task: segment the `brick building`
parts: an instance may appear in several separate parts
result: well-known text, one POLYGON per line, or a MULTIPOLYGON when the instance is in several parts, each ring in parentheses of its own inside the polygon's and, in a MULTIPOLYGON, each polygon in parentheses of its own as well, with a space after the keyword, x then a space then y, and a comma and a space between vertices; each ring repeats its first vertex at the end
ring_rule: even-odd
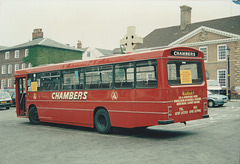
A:
POLYGON ((227 81, 228 62, 227 57, 227 48, 230 48, 230 87, 235 86, 240 86, 240 16, 236 16, 206 21, 201 22, 191 23, 191 7, 185 6, 181 6, 181 15, 180 26, 176 26, 164 28, 156 29, 146 36, 143 40, 143 44, 138 47, 142 49, 147 48, 167 46, 183 46, 192 47, 198 49, 204 53, 205 59, 205 63, 207 74, 207 78, 213 80, 218 80, 224 89, 228 86, 227 81))
POLYGON ((23 69, 31 67, 45 64, 58 63, 70 60, 81 60, 83 51, 81 49, 77 49, 57 42, 48 38, 44 38, 43 35, 42 29, 34 29, 32 36, 32 41, 31 41, 11 47, 4 47, 0 49, 0 89, 5 88, 14 88, 14 71, 19 69, 23 69))

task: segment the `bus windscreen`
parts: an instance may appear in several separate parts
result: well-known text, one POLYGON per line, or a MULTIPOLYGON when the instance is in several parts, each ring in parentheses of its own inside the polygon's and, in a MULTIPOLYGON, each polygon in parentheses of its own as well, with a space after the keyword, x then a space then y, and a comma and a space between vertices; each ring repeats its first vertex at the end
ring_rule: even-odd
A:
POLYGON ((169 61, 168 60, 167 65, 168 83, 171 85, 186 85, 197 84, 201 84, 203 81, 202 65, 201 62, 197 61, 169 61))

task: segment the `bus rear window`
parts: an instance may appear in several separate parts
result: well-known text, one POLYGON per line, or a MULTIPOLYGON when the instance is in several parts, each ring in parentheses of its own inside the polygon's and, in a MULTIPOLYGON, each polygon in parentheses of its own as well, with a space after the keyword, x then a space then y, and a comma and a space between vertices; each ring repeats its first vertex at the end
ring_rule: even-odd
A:
POLYGON ((196 61, 168 61, 167 63, 167 67, 168 83, 171 85, 186 85, 197 84, 201 84, 203 81, 202 65, 201 62, 196 61))

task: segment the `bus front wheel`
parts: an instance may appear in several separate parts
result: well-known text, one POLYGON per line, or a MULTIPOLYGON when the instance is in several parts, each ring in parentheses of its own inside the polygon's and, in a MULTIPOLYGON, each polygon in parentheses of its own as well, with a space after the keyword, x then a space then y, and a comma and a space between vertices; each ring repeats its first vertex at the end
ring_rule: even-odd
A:
POLYGON ((96 130, 100 133, 101 133, 105 134, 110 133, 111 129, 111 127, 110 118, 108 113, 105 109, 101 109, 97 111, 94 117, 94 123, 96 130))
POLYGON ((31 107, 29 111, 29 119, 32 124, 39 124, 40 122, 38 115, 37 108, 35 107, 31 107))

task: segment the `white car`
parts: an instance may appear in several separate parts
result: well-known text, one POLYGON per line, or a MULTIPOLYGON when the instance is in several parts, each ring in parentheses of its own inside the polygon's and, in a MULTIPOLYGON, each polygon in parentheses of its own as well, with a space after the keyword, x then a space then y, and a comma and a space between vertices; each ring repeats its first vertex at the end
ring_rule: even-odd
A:
POLYGON ((9 109, 11 107, 12 103, 12 99, 10 95, 8 93, 4 92, 0 92, 0 109, 2 107, 6 107, 6 109, 9 109))

